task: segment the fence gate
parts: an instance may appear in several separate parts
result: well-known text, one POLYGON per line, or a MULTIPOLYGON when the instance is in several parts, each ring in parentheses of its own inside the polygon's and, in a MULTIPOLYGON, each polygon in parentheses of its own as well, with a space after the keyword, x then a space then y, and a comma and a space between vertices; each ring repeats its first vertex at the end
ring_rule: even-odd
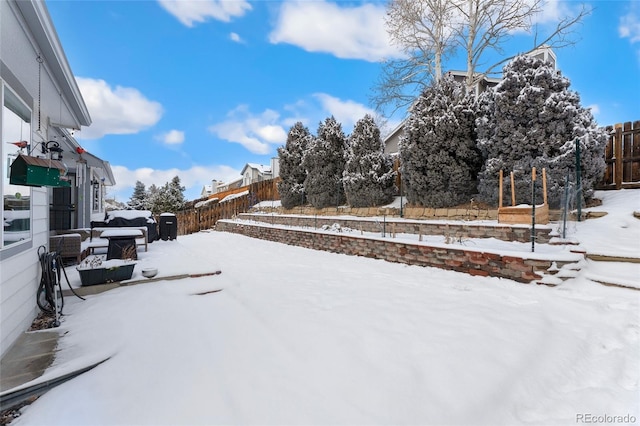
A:
POLYGON ((622 123, 606 127, 610 134, 605 153, 606 171, 602 182, 597 188, 602 189, 640 188, 640 121, 622 123))

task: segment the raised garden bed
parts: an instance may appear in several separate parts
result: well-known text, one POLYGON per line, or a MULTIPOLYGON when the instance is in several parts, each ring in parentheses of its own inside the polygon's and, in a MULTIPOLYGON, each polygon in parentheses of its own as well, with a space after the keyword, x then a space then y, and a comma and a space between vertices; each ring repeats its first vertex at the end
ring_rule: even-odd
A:
POLYGON ((82 286, 88 286, 100 284, 127 280, 131 279, 136 262, 114 259, 95 265, 88 263, 77 267, 81 280, 82 286))

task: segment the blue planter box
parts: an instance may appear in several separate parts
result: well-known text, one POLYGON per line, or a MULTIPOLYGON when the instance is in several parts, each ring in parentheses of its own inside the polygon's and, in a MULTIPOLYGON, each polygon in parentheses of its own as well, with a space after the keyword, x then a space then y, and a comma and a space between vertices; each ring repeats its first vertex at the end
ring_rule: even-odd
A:
POLYGON ((125 264, 125 265, 106 267, 99 267, 88 269, 78 269, 82 285, 82 286, 86 286, 121 281, 131 279, 135 265, 135 263, 125 264))

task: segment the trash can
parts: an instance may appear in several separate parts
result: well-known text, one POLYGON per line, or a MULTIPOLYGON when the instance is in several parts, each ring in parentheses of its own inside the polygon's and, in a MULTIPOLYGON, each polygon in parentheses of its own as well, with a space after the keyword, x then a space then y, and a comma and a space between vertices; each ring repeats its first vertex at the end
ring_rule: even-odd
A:
POLYGON ((160 238, 163 240, 173 240, 177 238, 177 217, 172 213, 163 213, 160 215, 159 228, 160 238))

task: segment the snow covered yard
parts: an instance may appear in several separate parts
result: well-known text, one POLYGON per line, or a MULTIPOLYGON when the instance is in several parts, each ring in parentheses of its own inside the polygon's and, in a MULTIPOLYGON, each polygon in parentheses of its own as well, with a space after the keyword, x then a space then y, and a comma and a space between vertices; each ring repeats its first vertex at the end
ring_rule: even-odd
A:
POLYGON ((580 279, 561 287, 528 286, 494 278, 478 278, 441 270, 391 264, 386 262, 318 252, 221 233, 191 235, 159 244, 202 253, 199 260, 221 268, 222 275, 121 288, 81 301, 68 302, 63 328, 67 331, 54 369, 82 357, 112 356, 108 362, 42 396, 14 423, 18 425, 159 424, 526 424, 575 423, 577 413, 638 415, 639 295, 638 291, 604 287, 580 279), (198 295, 218 288, 221 292, 198 295))
MULTIPOLYGON (((222 270, 221 275, 145 284, 113 290, 82 300, 67 298, 58 358, 43 379, 82 363, 112 357, 98 367, 48 392, 25 410, 13 425, 50 425, 351 424, 577 424, 587 416, 633 416, 640 420, 639 395, 640 369, 640 291, 602 286, 587 279, 587 273, 608 274, 588 263, 579 276, 555 288, 521 284, 505 279, 475 277, 453 272, 309 250, 225 233, 211 232, 151 243, 148 257, 141 252, 141 265, 155 264, 163 272, 205 271, 222 270)), ((638 236, 637 222, 619 222, 633 202, 623 215, 613 206, 608 216, 578 225, 575 237, 595 232, 597 226, 606 226, 611 237, 624 233, 638 236)), ((599 249, 611 251, 614 245, 601 243, 599 249)))

